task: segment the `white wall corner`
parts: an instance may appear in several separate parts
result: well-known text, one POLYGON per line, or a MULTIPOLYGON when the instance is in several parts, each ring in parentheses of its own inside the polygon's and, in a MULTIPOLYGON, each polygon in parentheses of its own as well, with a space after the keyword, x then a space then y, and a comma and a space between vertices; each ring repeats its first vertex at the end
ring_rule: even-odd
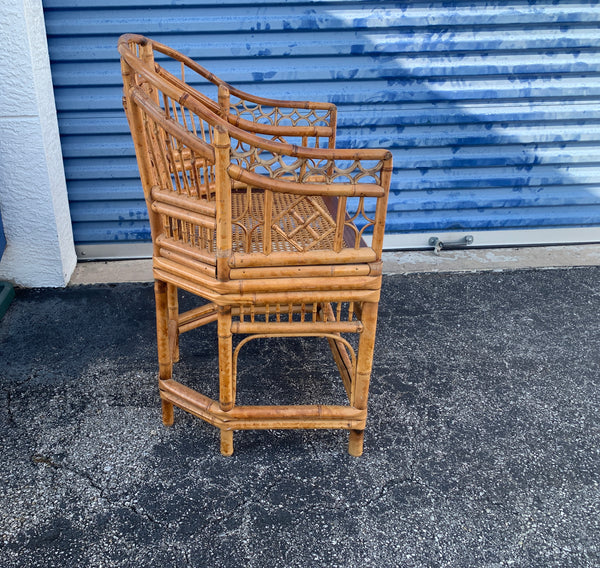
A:
POLYGON ((3 87, 0 91, 0 207, 7 243, 0 265, 0 280, 8 280, 18 285, 30 287, 61 287, 68 283, 76 264, 76 260, 50 68, 43 12, 41 0, 15 0, 0 4, 0 31, 5 49, 0 52, 0 83, 3 87))

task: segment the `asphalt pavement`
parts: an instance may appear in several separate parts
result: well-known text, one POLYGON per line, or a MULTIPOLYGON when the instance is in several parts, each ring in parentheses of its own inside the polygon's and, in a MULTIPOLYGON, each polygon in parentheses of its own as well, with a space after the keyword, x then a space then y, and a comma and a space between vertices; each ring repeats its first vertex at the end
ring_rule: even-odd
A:
MULTIPOLYGON (((218 430, 176 408, 174 426, 162 426, 156 378, 153 290, 150 284, 89 285, 58 289, 20 290, 0 324, 1 439, 0 566, 5 567, 343 567, 600 567, 600 266, 569 269, 385 276, 363 457, 347 455, 347 431, 236 431, 233 457, 220 456, 218 430)), ((245 347, 240 360, 239 395, 247 402, 339 401, 345 395, 325 341, 314 339, 257 340, 245 347)), ((177 378, 209 395, 217 396, 215 323, 182 336, 177 378)))

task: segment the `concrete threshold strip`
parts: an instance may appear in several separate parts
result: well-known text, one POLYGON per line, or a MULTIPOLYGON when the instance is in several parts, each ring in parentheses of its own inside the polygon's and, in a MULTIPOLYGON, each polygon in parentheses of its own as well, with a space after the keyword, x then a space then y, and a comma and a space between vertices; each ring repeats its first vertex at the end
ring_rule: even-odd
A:
MULTIPOLYGON (((438 256, 431 251, 386 251, 383 256, 385 274, 403 274, 437 272, 456 272, 501 271, 536 268, 541 269, 563 268, 600 265, 600 244, 532 247, 442 250, 438 256)), ((69 284, 78 285, 109 283, 152 282, 151 259, 134 260, 79 262, 69 284)))

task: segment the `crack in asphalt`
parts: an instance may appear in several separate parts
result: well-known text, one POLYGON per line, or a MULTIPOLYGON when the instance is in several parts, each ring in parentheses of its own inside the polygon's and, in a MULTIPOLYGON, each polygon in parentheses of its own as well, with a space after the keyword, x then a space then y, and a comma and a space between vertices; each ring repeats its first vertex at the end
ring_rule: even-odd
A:
POLYGON ((34 454, 31 458, 32 462, 39 464, 43 464, 55 470, 62 470, 70 472, 87 481, 89 485, 100 493, 100 498, 105 500, 110 504, 119 506, 129 510, 139 516, 156 525, 164 528, 169 525, 160 521, 147 512, 139 508, 132 504, 127 504, 120 499, 116 499, 111 496, 107 488, 98 483, 88 472, 77 469, 64 463, 60 463, 53 460, 49 457, 41 454, 34 454))
POLYGON ((38 376, 39 371, 35 371, 22 381, 12 384, 3 388, 6 393, 6 407, 8 418, 8 422, 12 425, 16 427, 17 423, 14 416, 12 406, 13 394, 13 390, 18 388, 26 384, 38 376))
MULTIPOLYGON (((263 503, 264 499, 277 484, 281 481, 282 477, 278 477, 271 481, 263 488, 259 497, 257 498, 244 498, 242 502, 232 509, 226 514, 220 517, 213 517, 216 521, 222 524, 227 522, 241 512, 248 509, 249 506, 254 503, 263 503)), ((220 534, 228 534, 236 531, 227 531, 220 534)))
POLYGON ((6 389, 6 403, 8 419, 9 424, 15 426, 17 425, 12 411, 12 393, 10 389, 6 389))

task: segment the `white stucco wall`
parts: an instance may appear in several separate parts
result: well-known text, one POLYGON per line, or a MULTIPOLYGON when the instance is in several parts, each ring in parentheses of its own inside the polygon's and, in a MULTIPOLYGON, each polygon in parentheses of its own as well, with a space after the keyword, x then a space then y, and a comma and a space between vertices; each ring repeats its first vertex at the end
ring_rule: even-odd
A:
POLYGON ((0 57, 0 206, 7 243, 0 265, 0 280, 7 280, 22 286, 43 286, 58 287, 66 285, 76 265, 76 261, 51 77, 42 5, 41 0, 12 0, 0 3, 0 35, 2 42, 0 57))

